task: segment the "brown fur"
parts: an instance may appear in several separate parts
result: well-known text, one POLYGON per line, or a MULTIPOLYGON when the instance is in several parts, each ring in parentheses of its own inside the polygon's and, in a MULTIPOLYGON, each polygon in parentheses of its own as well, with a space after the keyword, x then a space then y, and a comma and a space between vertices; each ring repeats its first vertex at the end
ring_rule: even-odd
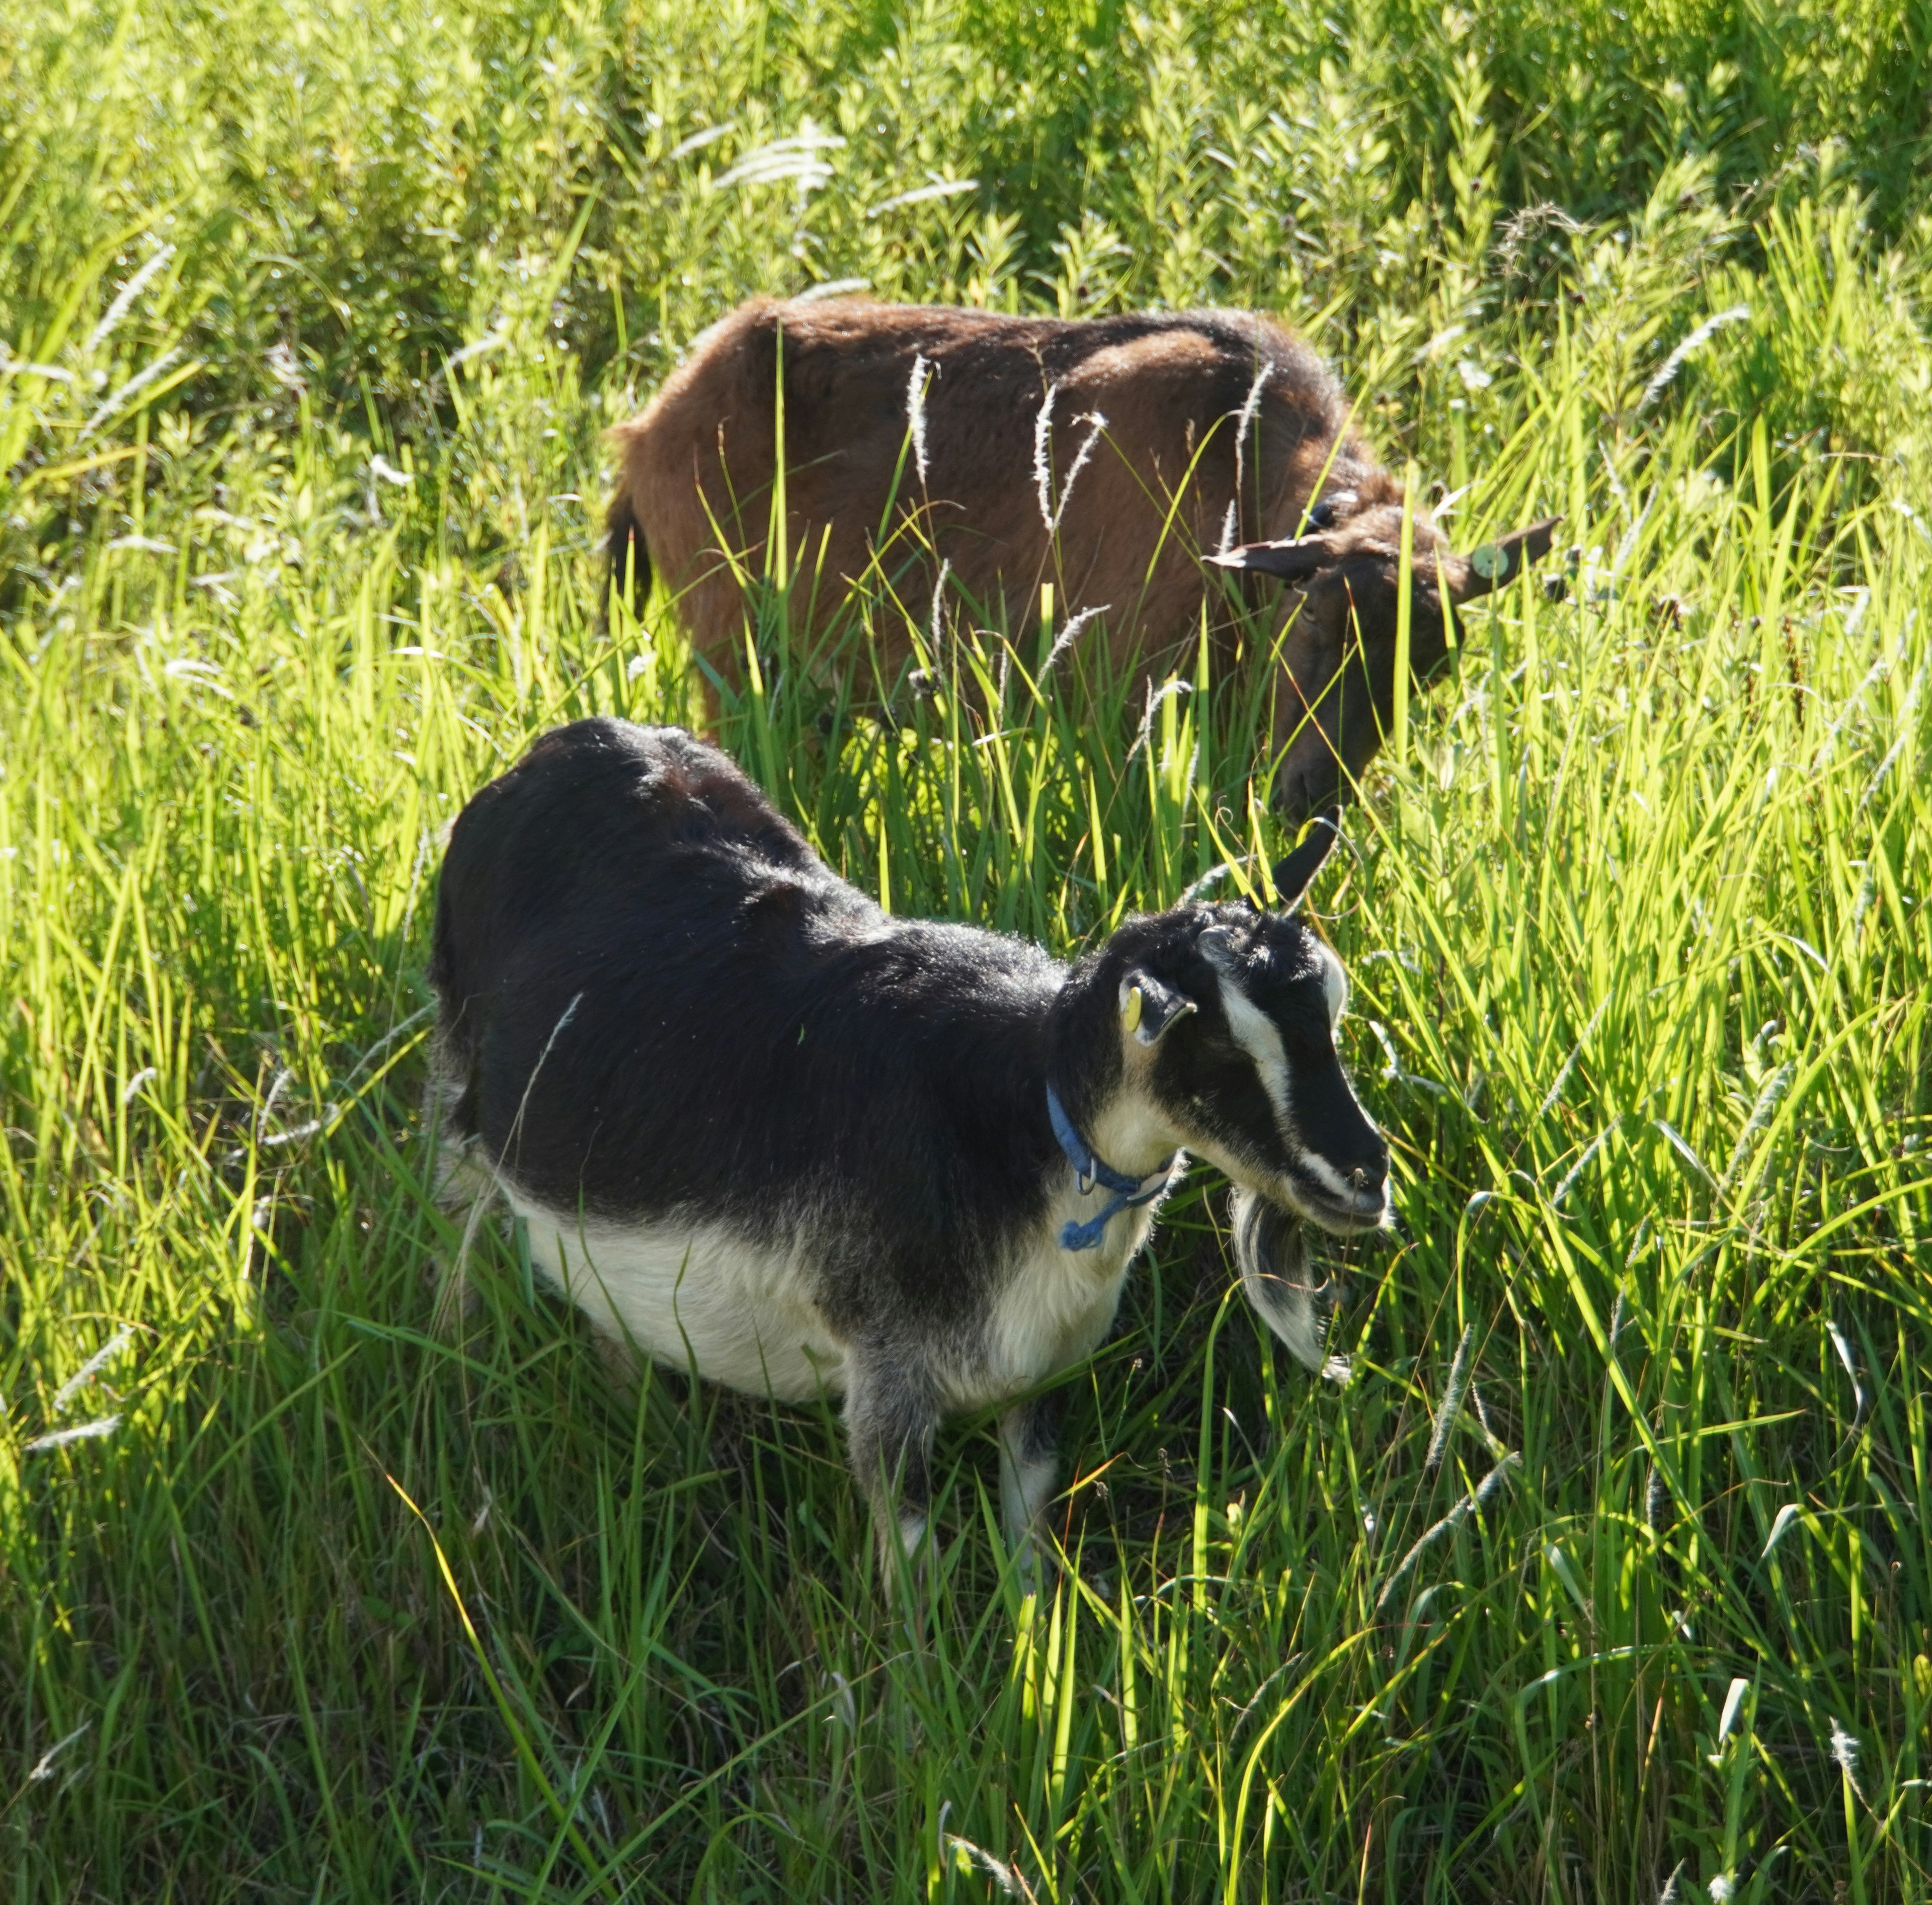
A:
MULTIPOLYGON (((754 299, 706 333, 642 415, 617 429, 621 473, 612 510, 614 582, 661 575, 676 596, 700 657, 725 681, 742 678, 746 578, 766 573, 782 387, 786 555, 796 574, 790 621, 794 638, 824 634, 852 584, 870 570, 896 591, 912 624, 925 624, 942 561, 979 622, 1014 632, 1033 626, 1043 583, 1053 585, 1059 620, 1101 607, 1114 660, 1124 673, 1152 680, 1192 648, 1206 601, 1216 635, 1228 646, 1228 584, 1202 565, 1226 545, 1292 538, 1320 494, 1335 514, 1320 574, 1300 578, 1282 602, 1274 730, 1278 799, 1297 812, 1323 804, 1372 757, 1391 711, 1401 489, 1347 425, 1347 406, 1334 376, 1304 340, 1262 318, 1237 313, 1146 314, 1074 322, 846 300, 788 303, 754 299), (1035 470, 1036 426, 1051 390, 1052 504, 1062 512, 1056 536, 1043 518, 1035 470), (908 392, 916 360, 923 357, 928 476, 922 484, 909 440, 908 392), (1067 478, 1099 416, 1106 422, 1070 493, 1067 478)), ((1437 590, 1460 598, 1472 579, 1420 509, 1414 518, 1412 653, 1419 679, 1444 654, 1437 590)), ((888 689, 912 649, 907 619, 886 615, 874 623, 879 680, 888 689)))

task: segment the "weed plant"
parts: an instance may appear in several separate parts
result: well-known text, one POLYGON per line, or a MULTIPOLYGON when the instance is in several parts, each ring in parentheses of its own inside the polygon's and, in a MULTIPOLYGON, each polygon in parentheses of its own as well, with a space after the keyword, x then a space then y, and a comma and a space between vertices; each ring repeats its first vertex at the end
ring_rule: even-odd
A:
MULTIPOLYGON (((1931 1889, 1925 40, 1904 8, 376 5, 67 9, 31 0, 0 24, 0 1848, 22 1900, 132 1898, 1923 1900, 1931 1889), (698 710, 674 603, 605 625, 592 530, 613 421, 739 296, 860 277, 893 295, 1076 312, 1204 298, 1279 310, 1340 361, 1365 429, 1439 481, 1464 545, 1560 509, 1570 555, 1565 599, 1519 585, 1473 610, 1448 691, 1410 703, 1315 909, 1352 969, 1344 1052, 1392 1139, 1400 1225, 1338 1254, 1345 1387, 1289 1366, 1231 1294, 1222 1192, 1204 1171, 1176 1203, 1112 1340, 1070 1379, 1058 1576, 1031 1594, 1005 1562, 989 1424, 950 1430, 916 1618, 874 1576, 831 1409, 730 1398, 660 1372, 633 1399, 614 1388, 512 1233, 478 1240, 482 1312, 452 1339, 433 1329, 434 1263, 458 1240, 428 1197, 420 1060, 440 829, 548 724, 596 710, 682 720, 698 710)), ((974 920, 1071 952, 1131 909, 1249 886, 1281 842, 1250 678, 1216 680, 1206 646, 1151 700, 1108 674, 1098 627, 1061 643, 1079 604, 988 630, 970 604, 894 600, 875 578, 844 635, 844 681, 800 664, 788 608, 811 562, 754 579, 744 692, 724 696, 722 738, 832 862, 898 912, 974 920), (923 673, 880 682, 868 636, 898 618, 920 629, 923 673)))

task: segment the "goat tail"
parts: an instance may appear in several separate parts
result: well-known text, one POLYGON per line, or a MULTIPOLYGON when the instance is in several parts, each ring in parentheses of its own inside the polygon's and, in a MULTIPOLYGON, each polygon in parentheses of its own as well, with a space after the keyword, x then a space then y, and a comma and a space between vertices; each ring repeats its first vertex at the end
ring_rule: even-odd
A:
POLYGON ((613 593, 625 601, 634 614, 640 614, 651 589, 652 569, 644 534, 627 485, 621 482, 608 512, 606 546, 608 564, 605 602, 607 614, 613 593))

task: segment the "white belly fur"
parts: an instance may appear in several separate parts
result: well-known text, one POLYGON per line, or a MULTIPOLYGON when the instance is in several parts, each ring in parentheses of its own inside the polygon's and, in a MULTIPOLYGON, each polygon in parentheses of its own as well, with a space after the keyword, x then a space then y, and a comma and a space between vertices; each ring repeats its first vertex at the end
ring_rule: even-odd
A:
MULTIPOLYGON (((761 1246, 720 1226, 686 1222, 624 1224, 557 1213, 503 1184, 504 1196, 526 1226, 533 1268, 584 1311, 597 1328, 664 1363, 744 1392, 802 1402, 846 1388, 846 1346, 831 1330, 809 1294, 812 1286, 802 1243, 761 1246)), ((1148 1238, 1159 1201, 1117 1215, 1096 1249, 1076 1252, 1059 1246, 1063 1226, 1093 1216, 1107 1193, 1078 1193, 1070 1172, 1042 1228, 997 1283, 979 1339, 933 1347, 937 1376, 954 1410, 994 1406, 1040 1384, 1092 1353, 1111 1329, 1128 1268, 1148 1238)))
POLYGON ((845 1388, 844 1350, 811 1301, 800 1251, 795 1246, 761 1247, 720 1226, 686 1222, 620 1225, 552 1211, 505 1186, 512 1208, 526 1222, 532 1267, 584 1311, 598 1328, 663 1362, 742 1391, 803 1402, 845 1388))

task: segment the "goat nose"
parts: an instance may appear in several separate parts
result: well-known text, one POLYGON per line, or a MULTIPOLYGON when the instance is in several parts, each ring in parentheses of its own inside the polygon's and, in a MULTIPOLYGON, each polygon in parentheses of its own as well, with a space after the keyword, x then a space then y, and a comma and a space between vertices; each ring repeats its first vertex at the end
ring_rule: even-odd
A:
POLYGON ((1325 802, 1317 776, 1301 772, 1278 787, 1274 804, 1283 819, 1298 826, 1311 818, 1325 802))
POLYGON ((1378 1187, 1387 1178, 1388 1167, 1388 1154, 1385 1146, 1379 1144, 1347 1174, 1351 1188, 1358 1192, 1366 1192, 1378 1187))

